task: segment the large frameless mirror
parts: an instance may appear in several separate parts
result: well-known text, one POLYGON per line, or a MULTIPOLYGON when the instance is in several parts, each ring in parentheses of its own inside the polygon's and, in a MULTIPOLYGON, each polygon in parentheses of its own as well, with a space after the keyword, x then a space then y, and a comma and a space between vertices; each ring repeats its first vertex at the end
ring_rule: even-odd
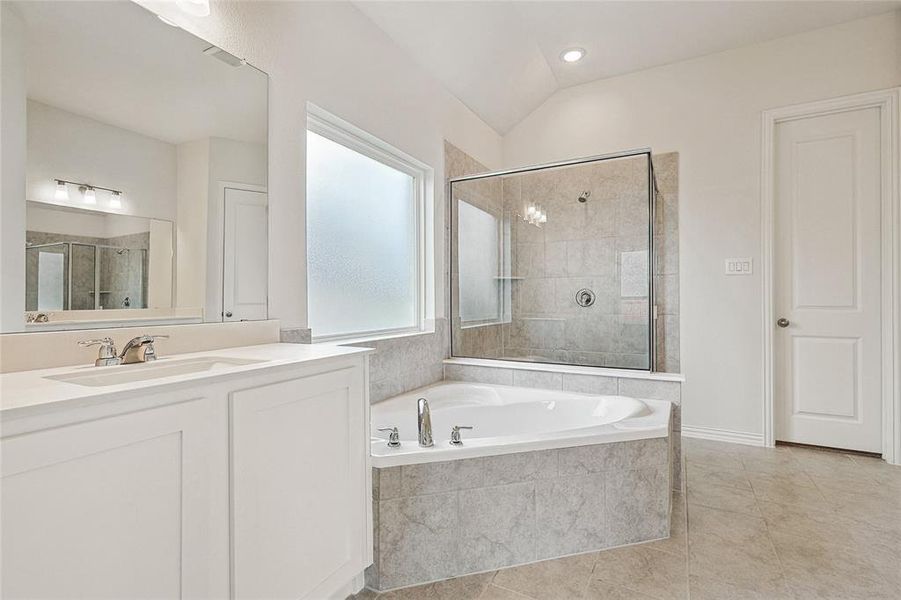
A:
POLYGON ((3 201, 24 203, 24 280, 4 272, 2 285, 24 289, 22 329, 26 331, 118 326, 150 322, 168 324, 267 319, 268 202, 267 198, 268 76, 243 60, 161 19, 132 2, 10 2, 2 3, 24 23, 23 65, 26 75, 25 95, 27 136, 25 198, 4 196, 3 201))

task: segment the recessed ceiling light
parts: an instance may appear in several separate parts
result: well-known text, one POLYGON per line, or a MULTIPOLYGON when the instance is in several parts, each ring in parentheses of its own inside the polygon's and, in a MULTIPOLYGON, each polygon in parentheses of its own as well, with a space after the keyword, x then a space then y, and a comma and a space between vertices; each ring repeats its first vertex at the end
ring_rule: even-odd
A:
POLYGON ((561 60, 567 63, 574 63, 579 61, 585 56, 586 52, 583 48, 571 48, 562 52, 560 56, 561 60))

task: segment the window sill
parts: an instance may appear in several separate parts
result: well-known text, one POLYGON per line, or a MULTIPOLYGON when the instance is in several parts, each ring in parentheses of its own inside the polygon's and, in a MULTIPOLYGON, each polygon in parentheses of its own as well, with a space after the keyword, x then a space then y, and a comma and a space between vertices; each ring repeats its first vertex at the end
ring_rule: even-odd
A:
POLYGON ((429 323, 423 329, 410 331, 388 332, 383 332, 360 336, 344 338, 334 338, 318 339, 314 337, 312 340, 312 344, 325 343, 348 346, 364 343, 409 338, 419 336, 434 334, 436 331, 434 323, 429 323))

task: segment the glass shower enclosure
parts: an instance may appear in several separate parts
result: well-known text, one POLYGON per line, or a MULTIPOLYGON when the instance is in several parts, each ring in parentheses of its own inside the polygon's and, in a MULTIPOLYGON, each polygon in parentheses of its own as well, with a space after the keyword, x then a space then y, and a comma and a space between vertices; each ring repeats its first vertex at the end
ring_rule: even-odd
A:
POLYGON ((146 308, 147 288, 147 250, 143 249, 74 242, 43 243, 26 246, 26 311, 92 310, 103 309, 146 308))
POLYGON ((647 370, 655 369, 654 230, 657 191, 650 149, 643 149, 540 166, 456 178, 449 181, 451 212, 451 289, 452 356, 647 370))

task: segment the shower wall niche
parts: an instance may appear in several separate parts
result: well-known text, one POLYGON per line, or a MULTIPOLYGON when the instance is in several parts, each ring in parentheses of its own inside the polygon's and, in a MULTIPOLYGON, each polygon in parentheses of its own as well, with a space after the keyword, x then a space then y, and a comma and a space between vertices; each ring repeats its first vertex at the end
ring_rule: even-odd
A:
POLYGON ((677 155, 652 155, 647 150, 556 165, 454 179, 450 181, 451 212, 451 265, 452 355, 459 357, 487 358, 678 372, 678 230, 676 222, 677 155))

